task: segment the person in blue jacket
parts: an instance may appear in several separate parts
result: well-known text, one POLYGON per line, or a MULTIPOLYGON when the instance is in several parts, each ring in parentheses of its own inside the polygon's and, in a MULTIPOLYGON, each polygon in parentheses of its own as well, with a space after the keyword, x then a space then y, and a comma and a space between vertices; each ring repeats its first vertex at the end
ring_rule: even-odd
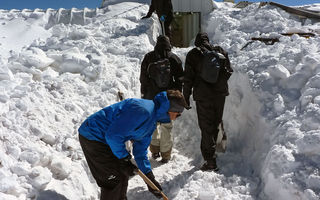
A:
MULTIPOLYGON (((153 132, 155 130, 157 122, 167 123, 177 118, 187 106, 186 102, 181 92, 177 90, 168 90, 158 93, 153 100, 131 98, 109 106, 104 108, 88 117, 81 125, 79 129, 79 141, 91 172, 101 190, 100 200, 114 199, 112 200, 123 200, 127 199, 126 195, 129 177, 133 175, 136 167, 131 161, 131 156, 126 148, 125 141, 131 141, 133 148, 132 152, 137 165, 140 170, 161 190, 161 186, 156 180, 151 168, 147 155, 153 132)), ((161 198, 161 194, 157 191, 148 186, 149 191, 153 193, 156 197, 161 198)))

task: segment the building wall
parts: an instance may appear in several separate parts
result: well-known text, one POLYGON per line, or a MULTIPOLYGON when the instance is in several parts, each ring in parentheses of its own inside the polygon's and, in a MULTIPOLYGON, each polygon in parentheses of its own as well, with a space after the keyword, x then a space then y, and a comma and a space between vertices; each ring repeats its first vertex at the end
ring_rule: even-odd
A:
POLYGON ((172 0, 173 8, 174 12, 199 12, 203 14, 207 14, 211 12, 214 8, 213 1, 211 0, 172 0))

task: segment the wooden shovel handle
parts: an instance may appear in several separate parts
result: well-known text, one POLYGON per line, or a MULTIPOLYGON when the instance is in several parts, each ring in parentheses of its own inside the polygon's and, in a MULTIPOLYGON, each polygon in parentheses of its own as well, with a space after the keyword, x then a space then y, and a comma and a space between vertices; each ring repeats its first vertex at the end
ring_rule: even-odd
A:
POLYGON ((163 200, 169 200, 167 196, 160 190, 157 187, 142 171, 138 169, 137 168, 137 172, 140 177, 153 189, 159 192, 160 192, 161 196, 162 194, 163 200))

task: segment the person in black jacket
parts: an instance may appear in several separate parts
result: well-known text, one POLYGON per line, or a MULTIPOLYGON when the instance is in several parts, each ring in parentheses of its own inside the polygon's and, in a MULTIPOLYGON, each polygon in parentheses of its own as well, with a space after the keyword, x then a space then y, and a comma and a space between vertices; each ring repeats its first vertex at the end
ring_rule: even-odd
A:
POLYGON ((222 120, 225 101, 225 97, 229 95, 227 82, 233 71, 230 65, 230 61, 228 57, 228 53, 219 46, 213 46, 209 43, 209 39, 207 33, 198 33, 195 40, 195 47, 187 54, 186 58, 184 76, 183 94, 190 108, 190 96, 193 90, 193 98, 196 102, 196 108, 198 117, 198 121, 201 132, 201 152, 204 159, 206 161, 201 168, 203 170, 219 170, 216 164, 215 143, 218 133, 218 127, 222 120), (203 57, 203 51, 211 51, 213 50, 223 55, 223 59, 219 59, 220 65, 220 72, 216 83, 209 83, 202 79, 200 75, 201 71, 201 61, 203 57))
POLYGON ((150 18, 153 12, 156 11, 158 17, 161 25, 161 21, 164 21, 164 27, 163 26, 162 29, 164 28, 165 31, 165 35, 169 37, 171 40, 171 27, 170 25, 173 19, 173 8, 171 0, 152 0, 150 5, 149 10, 146 16, 142 17, 142 19, 149 18, 150 18))
MULTIPOLYGON (((169 39, 167 36, 162 36, 162 35, 157 38, 157 42, 154 51, 150 52, 145 55, 141 65, 140 81, 141 83, 141 97, 144 99, 153 99, 159 92, 171 89, 182 91, 182 82, 183 72, 182 63, 178 56, 171 52, 171 47, 169 39), (167 87, 160 88, 155 81, 150 75, 148 68, 149 68, 151 64, 163 58, 168 59, 170 64, 170 81, 167 87)), ((153 134, 150 149, 152 153, 152 157, 156 159, 161 155, 162 159, 161 162, 165 163, 169 161, 171 157, 171 152, 173 144, 173 140, 171 135, 171 131, 173 126, 171 121, 167 121, 167 123, 158 124, 157 128, 153 134)))

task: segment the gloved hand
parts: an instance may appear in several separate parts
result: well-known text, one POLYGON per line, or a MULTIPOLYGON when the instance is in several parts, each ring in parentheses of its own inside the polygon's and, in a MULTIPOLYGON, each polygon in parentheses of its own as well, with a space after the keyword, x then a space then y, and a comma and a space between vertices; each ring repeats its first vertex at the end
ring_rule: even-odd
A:
POLYGON ((128 176, 133 176, 135 175, 134 171, 135 172, 137 168, 131 161, 131 155, 128 155, 127 157, 120 159, 120 172, 125 175, 128 176))
POLYGON ((166 17, 167 16, 163 15, 160 17, 160 21, 164 22, 166 17))
POLYGON ((187 105, 186 109, 189 110, 193 107, 190 106, 190 97, 186 98, 185 99, 185 100, 187 104, 187 105))
MULTIPOLYGON (((146 175, 154 184, 155 185, 156 185, 158 189, 162 191, 162 188, 159 183, 155 180, 155 176, 154 176, 152 171, 146 174, 146 175)), ((155 196, 158 198, 162 198, 162 196, 160 192, 151 188, 148 184, 147 187, 148 185, 148 190, 155 196)))

